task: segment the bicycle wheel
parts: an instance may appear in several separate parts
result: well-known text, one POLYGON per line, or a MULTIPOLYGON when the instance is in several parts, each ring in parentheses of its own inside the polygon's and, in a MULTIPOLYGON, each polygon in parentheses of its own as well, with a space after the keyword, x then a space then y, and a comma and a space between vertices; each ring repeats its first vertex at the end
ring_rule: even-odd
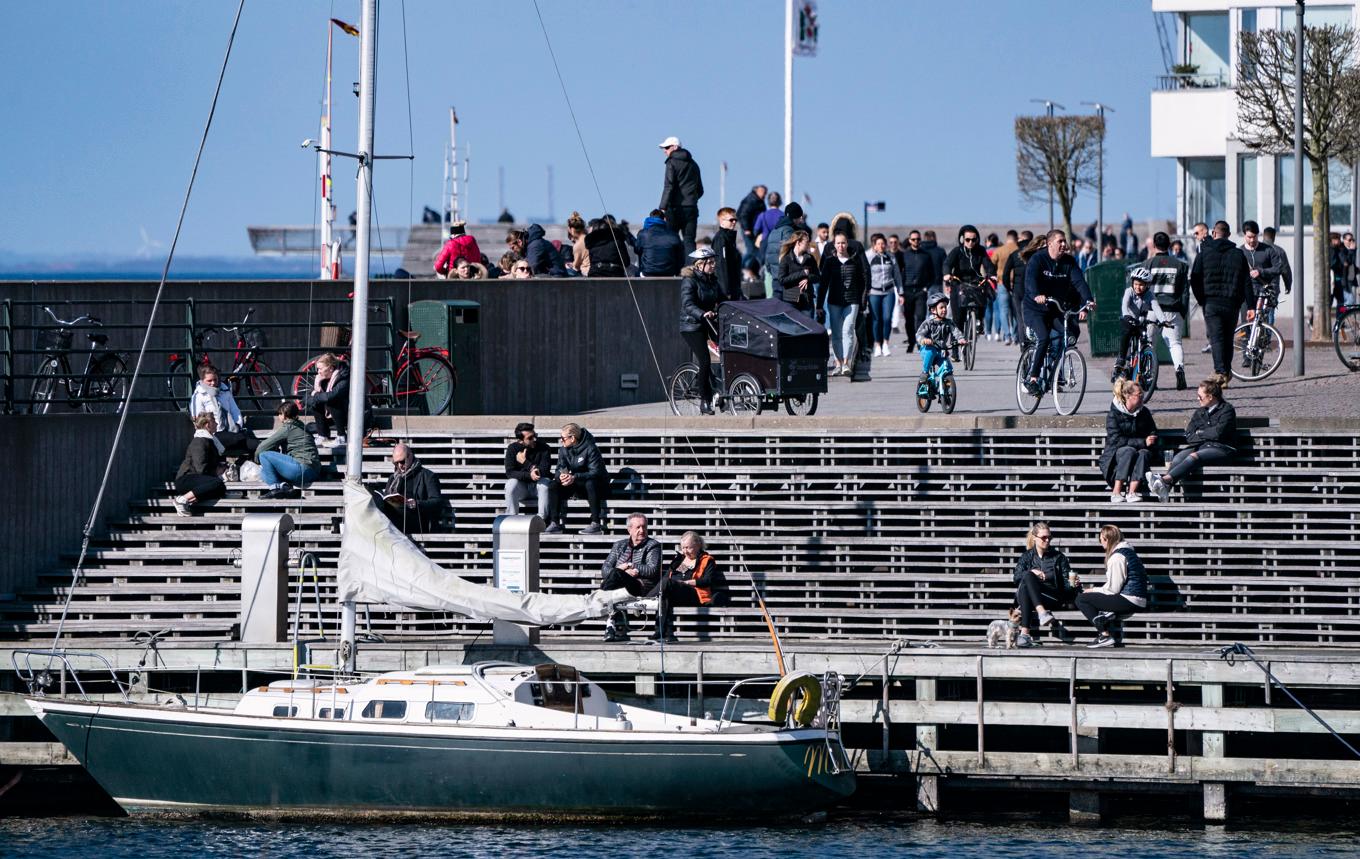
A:
POLYGON ((1155 345, 1149 344, 1143 348, 1139 363, 1137 380, 1144 394, 1143 398, 1144 402, 1150 401, 1156 389, 1159 373, 1159 362, 1156 352, 1155 345))
POLYGON ((975 364, 977 345, 977 339, 979 331, 978 317, 975 311, 970 310, 967 315, 965 336, 968 342, 964 345, 964 364, 966 369, 971 371, 975 364))
POLYGON ((1042 392, 1038 395, 1034 395, 1025 389, 1025 384, 1029 368, 1033 359, 1035 346, 1030 346, 1023 350, 1015 372, 1017 404, 1022 413, 1029 415, 1036 411, 1042 399, 1042 392))
POLYGON ((315 377, 315 365, 321 356, 319 355, 312 358, 302 365, 294 376, 290 390, 295 403, 299 409, 305 408, 305 400, 307 395, 313 388, 315 377))
POLYGON ((814 393, 804 395, 790 396, 784 398, 784 407, 787 413, 792 416, 810 416, 816 413, 820 394, 814 393))
MULTIPOLYGON (((255 361, 249 372, 256 374, 241 377, 240 388, 246 399, 256 411, 272 413, 284 399, 284 392, 273 370, 262 361, 255 361)), ((241 399, 238 395, 238 406, 241 399)))
POLYGON ((170 403, 170 410, 187 412, 194 385, 185 361, 181 358, 170 365, 166 382, 166 390, 170 403))
POLYGON ((1343 365, 1352 372, 1360 371, 1360 308, 1348 310, 1334 325, 1333 336, 1334 346, 1338 357, 1343 365))
MULTIPOLYGON (((922 383, 918 382, 916 398, 917 409, 922 413, 928 412, 931 407, 933 399, 932 393, 929 389, 925 395, 922 395, 920 389, 922 383)), ((926 385, 929 386, 927 381, 926 385)))
POLYGON ((672 376, 669 387, 669 393, 672 412, 677 416, 696 416, 701 414, 702 399, 698 383, 698 367, 692 363, 684 363, 678 367, 672 376))
POLYGON ((1234 332, 1234 350, 1232 375, 1244 381, 1257 381, 1269 377, 1282 363, 1284 352, 1283 341, 1278 331, 1270 324, 1252 322, 1238 327, 1234 332))
POLYGON ((763 388, 758 380, 750 374, 740 374, 733 381, 728 390, 728 411, 734 415, 758 415, 762 409, 764 393, 763 388))
POLYGON ((402 368, 396 377, 394 396, 397 410, 404 413, 432 415, 441 415, 446 413, 456 387, 456 375, 450 362, 439 354, 422 354, 402 368))
POLYGON ((28 406, 30 414, 48 414, 52 406, 52 402, 55 397, 62 374, 59 359, 53 357, 45 360, 40 366, 31 386, 28 406))
POLYGON ((1054 373, 1052 388, 1055 409, 1059 415, 1072 415, 1079 409, 1086 389, 1087 377, 1086 363, 1082 355, 1075 348, 1069 348, 1064 352, 1054 373))
POLYGON ((957 390, 954 377, 952 373, 948 373, 943 376, 940 385, 940 399, 943 411, 947 414, 953 413, 957 402, 957 390))

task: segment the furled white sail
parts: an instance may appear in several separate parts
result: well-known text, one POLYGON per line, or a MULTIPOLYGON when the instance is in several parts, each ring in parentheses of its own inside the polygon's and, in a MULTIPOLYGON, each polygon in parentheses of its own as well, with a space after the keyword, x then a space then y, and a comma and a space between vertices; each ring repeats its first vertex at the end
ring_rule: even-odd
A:
POLYGON ((338 569, 339 600, 361 603, 397 605, 412 609, 455 612, 477 620, 500 620, 530 625, 570 624, 606 615, 615 604, 632 598, 626 590, 596 591, 587 596, 518 593, 470 582, 442 568, 427 557, 376 508, 369 492, 355 481, 344 482, 346 516, 338 569))

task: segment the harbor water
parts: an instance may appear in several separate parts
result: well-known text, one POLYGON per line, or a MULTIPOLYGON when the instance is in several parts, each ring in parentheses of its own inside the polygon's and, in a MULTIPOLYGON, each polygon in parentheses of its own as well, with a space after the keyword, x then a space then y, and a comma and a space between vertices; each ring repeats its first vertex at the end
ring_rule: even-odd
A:
POLYGON ((1142 819, 1099 828, 1033 821, 941 822, 912 815, 852 815, 835 817, 825 824, 702 828, 689 825, 462 825, 423 823, 383 824, 91 818, 0 820, 0 855, 31 857, 193 857, 306 856, 315 859, 362 856, 560 857, 579 859, 637 856, 662 851, 667 855, 691 857, 814 856, 983 858, 1043 856, 1052 859, 1122 855, 1128 857, 1256 857, 1325 859, 1356 856, 1358 828, 1350 821, 1317 821, 1315 825, 1294 820, 1223 827, 1142 819))

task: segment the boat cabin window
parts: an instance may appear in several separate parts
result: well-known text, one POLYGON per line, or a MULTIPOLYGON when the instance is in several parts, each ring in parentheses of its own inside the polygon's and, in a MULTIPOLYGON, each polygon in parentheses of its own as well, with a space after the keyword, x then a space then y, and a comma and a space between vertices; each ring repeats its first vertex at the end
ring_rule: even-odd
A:
POLYGON ((323 719, 345 719, 345 708, 331 708, 327 707, 319 709, 318 718, 323 719))
POLYGON ((529 683, 533 704, 550 709, 572 712, 577 704, 578 687, 581 701, 591 696, 589 685, 582 680, 573 667, 550 664, 535 667, 537 682, 529 683))
POLYGON ((376 700, 368 702, 360 715, 366 719, 402 719, 406 716, 407 702, 398 700, 376 700))
POLYGON ((471 703, 459 702, 430 702, 426 704, 425 717, 431 721, 466 721, 472 719, 475 709, 475 705, 471 703))
POLYGON ((298 708, 295 706, 281 705, 277 705, 273 708, 272 715, 276 717, 292 717, 296 716, 298 708))

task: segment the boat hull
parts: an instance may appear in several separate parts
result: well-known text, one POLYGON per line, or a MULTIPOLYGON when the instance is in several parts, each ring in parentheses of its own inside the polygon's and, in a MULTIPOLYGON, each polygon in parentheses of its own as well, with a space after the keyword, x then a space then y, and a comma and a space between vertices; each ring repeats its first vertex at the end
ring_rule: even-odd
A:
POLYGON ((110 795, 129 812, 224 811, 293 814, 367 813, 579 817, 654 815, 712 817, 752 817, 805 814, 827 808, 854 791, 855 781, 849 769, 834 773, 823 733, 813 730, 714 735, 648 733, 598 730, 546 731, 510 728, 461 728, 271 719, 125 706, 86 705, 30 700, 45 724, 110 795))

